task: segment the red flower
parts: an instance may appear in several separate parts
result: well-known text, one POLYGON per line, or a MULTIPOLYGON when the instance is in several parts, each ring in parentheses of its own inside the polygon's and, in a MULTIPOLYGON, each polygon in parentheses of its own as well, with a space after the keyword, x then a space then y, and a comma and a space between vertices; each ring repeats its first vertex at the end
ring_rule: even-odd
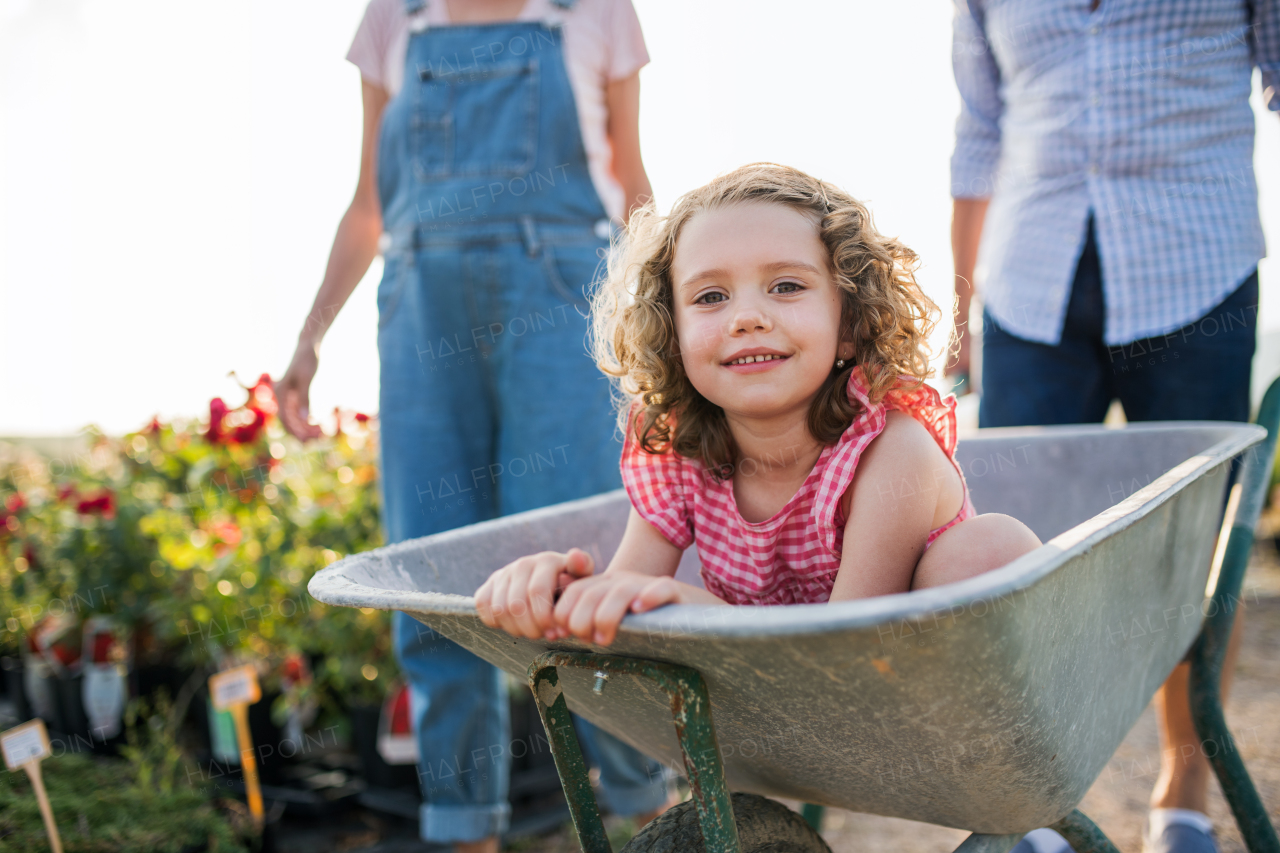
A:
POLYGON ((109 663, 112 659, 112 653, 115 642, 115 638, 111 632, 104 631, 93 635, 93 645, 91 653, 91 659, 93 663, 109 663))
POLYGON ((153 417, 148 425, 143 431, 149 434, 158 435, 162 429, 162 425, 158 419, 158 415, 153 417))
POLYGON ((354 417, 357 422, 361 424, 366 424, 370 420, 370 416, 366 414, 357 412, 354 417))
POLYGON ((58 490, 57 496, 59 501, 66 501, 75 496, 77 490, 74 483, 64 483, 58 490))
POLYGON ((0 533, 15 532, 19 529, 20 523, 16 516, 18 511, 26 507, 26 502, 21 492, 16 492, 6 497, 0 509, 0 533))
POLYGON ((205 436, 212 443, 218 443, 221 439, 222 422, 228 412, 228 407, 220 396, 210 400, 210 421, 205 436))
POLYGON ((293 652, 283 661, 281 674, 282 680, 287 688, 297 684, 306 684, 311 682, 311 673, 307 660, 299 653, 293 652))
POLYGON ((213 533, 221 540, 229 545, 235 546, 241 541, 242 535, 241 529, 233 522, 220 522, 213 526, 213 533))
POLYGON ((246 405, 256 410, 260 410, 267 415, 273 415, 277 413, 277 403, 275 398, 273 381, 269 375, 264 373, 249 391, 249 400, 246 405))
POLYGON ((105 490, 97 496, 81 500, 77 505, 77 512, 83 515, 100 514, 106 518, 113 518, 115 513, 115 505, 113 493, 105 490))
POLYGON ((230 441, 241 444, 250 444, 256 442, 266 423, 267 415, 263 410, 250 406, 250 410, 253 414, 253 419, 250 423, 233 428, 230 441))

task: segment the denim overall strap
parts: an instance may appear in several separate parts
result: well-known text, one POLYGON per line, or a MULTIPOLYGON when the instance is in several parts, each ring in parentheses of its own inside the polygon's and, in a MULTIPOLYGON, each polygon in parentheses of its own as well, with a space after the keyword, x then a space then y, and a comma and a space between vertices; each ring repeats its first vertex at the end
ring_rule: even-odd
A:
POLYGON ((595 223, 607 217, 590 176, 573 93, 564 60, 561 26, 532 21, 428 28, 409 37, 404 86, 385 109, 379 148, 379 188, 385 229, 400 244, 418 234, 527 217, 550 222, 595 223))

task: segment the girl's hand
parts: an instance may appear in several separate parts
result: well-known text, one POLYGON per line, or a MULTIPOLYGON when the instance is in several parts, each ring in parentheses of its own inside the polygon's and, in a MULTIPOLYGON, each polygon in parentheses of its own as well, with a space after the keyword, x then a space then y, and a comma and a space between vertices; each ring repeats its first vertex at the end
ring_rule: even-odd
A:
POLYGON ((487 626, 500 628, 516 637, 555 639, 553 611, 556 595, 571 579, 591 577, 595 563, 587 552, 574 548, 567 553, 545 552, 522 558, 495 572, 475 593, 475 603, 481 619, 487 626))
POLYGON ((619 624, 628 612, 645 612, 667 604, 697 603, 702 604, 725 604, 722 600, 703 590, 667 577, 661 577, 621 570, 612 569, 605 573, 573 582, 565 590, 554 610, 556 627, 554 635, 549 634, 547 639, 559 639, 572 635, 586 642, 608 646, 616 637, 619 624))

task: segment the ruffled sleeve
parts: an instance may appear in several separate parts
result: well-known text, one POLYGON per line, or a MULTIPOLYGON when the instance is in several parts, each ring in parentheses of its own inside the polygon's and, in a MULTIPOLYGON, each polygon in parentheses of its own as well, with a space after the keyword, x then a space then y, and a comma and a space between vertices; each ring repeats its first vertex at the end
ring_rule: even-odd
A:
POLYGON ((634 423, 640 412, 638 405, 633 407, 629 415, 621 462, 622 481, 632 505, 640 515, 664 536, 674 546, 683 550, 689 547, 694 541, 692 502, 697 476, 695 469, 697 463, 682 458, 669 449, 665 453, 653 454, 646 452, 634 438, 634 423))
POLYGON ((953 461, 958 439, 955 398, 950 395, 944 400, 936 389, 925 384, 913 391, 893 389, 878 403, 870 402, 869 389, 860 367, 850 372, 847 389, 849 399, 861 404, 862 410, 842 435, 827 460, 815 500, 814 509, 820 540, 830 554, 839 555, 842 550, 844 520, 839 511, 840 500, 851 483, 862 453, 885 428, 888 410, 895 409, 908 413, 926 428, 941 448, 953 461))
POLYGON ((935 388, 926 384, 913 391, 891 391, 886 395, 885 404, 890 408, 900 410, 909 414, 927 429, 944 452, 953 459, 958 443, 958 430, 956 412, 957 399, 949 393, 945 400, 935 388))

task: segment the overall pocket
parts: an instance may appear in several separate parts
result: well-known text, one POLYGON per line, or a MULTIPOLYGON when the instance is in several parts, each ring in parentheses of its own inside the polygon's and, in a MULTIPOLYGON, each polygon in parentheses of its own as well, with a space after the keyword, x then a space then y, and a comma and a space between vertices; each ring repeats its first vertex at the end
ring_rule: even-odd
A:
POLYGON ((384 271, 377 290, 378 325, 379 329, 385 328, 393 318, 402 299, 407 280, 412 277, 414 270, 413 256, 412 251, 384 252, 384 271))
POLYGON ((535 164, 537 151, 539 68, 535 57, 457 71, 446 67, 419 66, 416 104, 410 120, 415 172, 419 180, 430 181, 451 178, 511 177, 529 172, 535 164))
POLYGON ((552 290, 575 306, 584 318, 589 305, 590 294, 596 281, 605 275, 606 269, 600 250, 607 249, 607 244, 587 244, 563 246, 546 245, 542 247, 543 266, 552 290))

